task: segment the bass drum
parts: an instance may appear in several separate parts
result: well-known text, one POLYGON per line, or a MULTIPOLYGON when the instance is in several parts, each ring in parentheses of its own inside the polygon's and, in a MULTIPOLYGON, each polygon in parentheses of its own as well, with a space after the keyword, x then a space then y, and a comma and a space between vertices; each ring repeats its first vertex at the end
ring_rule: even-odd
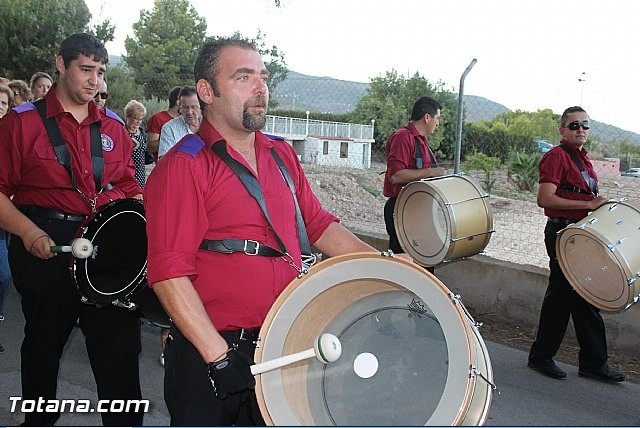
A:
POLYGON ((294 280, 277 299, 267 316, 260 333, 260 341, 254 358, 258 363, 311 348, 316 337, 324 332, 336 335, 342 343, 342 356, 335 362, 324 365, 314 358, 256 376, 256 393, 262 414, 266 422, 273 425, 337 425, 350 426, 482 425, 486 419, 493 394, 491 363, 483 341, 460 302, 439 280, 419 266, 400 259, 361 253, 331 258, 312 267, 304 277, 294 280))
POLYGON ((394 210, 394 223, 398 239, 404 251, 422 266, 431 267, 457 259, 478 254, 488 245, 493 230, 493 218, 488 194, 469 177, 461 175, 450 175, 411 182, 404 186, 398 196, 394 210))
POLYGON ((142 202, 136 199, 120 199, 112 202, 104 206, 85 222, 79 230, 78 238, 88 239, 93 245, 93 253, 86 259, 72 258, 72 269, 75 282, 81 294, 88 302, 102 306, 106 306, 120 302, 127 302, 129 297, 146 284, 147 254, 146 221, 142 202))
POLYGON ((558 233, 556 244, 558 262, 565 276, 574 289, 588 302, 606 312, 619 312, 628 308, 640 299, 640 210, 629 204, 611 201, 606 203, 575 224, 570 225, 558 233))

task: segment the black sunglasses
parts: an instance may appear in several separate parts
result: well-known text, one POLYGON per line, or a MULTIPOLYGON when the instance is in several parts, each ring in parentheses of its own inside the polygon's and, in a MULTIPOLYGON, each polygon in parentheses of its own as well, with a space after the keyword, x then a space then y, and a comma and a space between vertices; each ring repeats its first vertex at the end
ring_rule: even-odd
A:
POLYGON ((570 130, 575 131, 582 127, 583 130, 589 130, 590 128, 589 121, 586 120, 581 122, 579 121, 575 121, 571 122, 563 127, 563 128, 567 128, 570 130))
POLYGON ((107 99, 108 97, 108 93, 104 92, 100 92, 95 95, 94 98, 96 98, 100 97, 102 99, 107 99))

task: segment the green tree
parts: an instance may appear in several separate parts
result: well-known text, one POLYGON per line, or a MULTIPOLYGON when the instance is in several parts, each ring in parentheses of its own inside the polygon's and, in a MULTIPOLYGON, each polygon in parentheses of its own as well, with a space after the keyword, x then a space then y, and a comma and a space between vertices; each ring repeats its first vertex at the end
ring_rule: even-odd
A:
POLYGON ((434 134, 429 139, 430 147, 449 160, 452 156, 455 139, 456 114, 457 108, 455 94, 445 90, 442 82, 432 83, 418 73, 409 78, 399 75, 394 69, 382 76, 371 79, 367 94, 360 99, 351 116, 352 122, 363 123, 368 123, 371 119, 375 119, 375 132, 374 137, 379 148, 383 148, 385 142, 390 135, 409 121, 412 107, 415 101, 422 96, 430 96, 436 99, 443 105, 440 126, 434 134))
POLYGON ((0 11, 0 66, 0 73, 7 77, 27 80, 36 71, 54 72, 55 60, 61 40, 76 32, 88 32, 96 35, 105 42, 113 39, 114 28, 108 20, 98 24, 93 30, 88 27, 91 15, 84 0, 2 0, 0 11))
POLYGON ((477 153, 470 154, 461 165, 462 170, 468 173, 469 172, 475 170, 482 171, 484 174, 484 178, 482 181, 484 188, 487 193, 491 193, 496 180, 495 172, 500 168, 501 160, 496 157, 491 157, 484 154, 476 152, 477 153))
POLYGON ((147 97, 155 96, 164 99, 172 87, 179 85, 193 84, 193 69, 197 53, 204 41, 207 27, 205 18, 199 16, 197 12, 187 0, 155 0, 152 11, 141 10, 139 21, 133 24, 134 37, 127 37, 125 41, 126 55, 122 58, 134 74, 136 83, 143 86, 147 97))
POLYGON ((142 87, 136 84, 133 75, 120 65, 108 68, 106 74, 109 97, 107 101, 107 107, 116 112, 124 119, 124 108, 127 102, 134 99, 144 103, 145 95, 142 87))

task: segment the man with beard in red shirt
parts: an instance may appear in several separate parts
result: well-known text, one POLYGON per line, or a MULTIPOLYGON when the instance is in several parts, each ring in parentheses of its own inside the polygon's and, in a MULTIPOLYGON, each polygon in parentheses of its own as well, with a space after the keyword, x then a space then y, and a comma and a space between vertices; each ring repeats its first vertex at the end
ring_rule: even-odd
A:
POLYGON ((324 210, 312 191, 293 148, 285 141, 269 137, 259 131, 265 124, 269 92, 266 84, 268 73, 254 44, 240 38, 223 38, 205 43, 198 56, 195 67, 196 88, 205 113, 198 135, 187 135, 163 157, 150 175, 145 191, 145 201, 149 242, 148 267, 149 282, 173 321, 165 352, 165 398, 173 425, 263 425, 254 390, 255 382, 250 371, 257 335, 267 313, 279 294, 300 272, 302 264, 301 248, 296 219, 296 200, 311 244, 328 256, 360 251, 375 252, 373 248, 358 239, 338 222, 337 218, 324 210), (264 212, 225 160, 228 156, 263 192, 264 212), (286 168, 293 184, 290 188, 276 160, 276 155, 286 168))

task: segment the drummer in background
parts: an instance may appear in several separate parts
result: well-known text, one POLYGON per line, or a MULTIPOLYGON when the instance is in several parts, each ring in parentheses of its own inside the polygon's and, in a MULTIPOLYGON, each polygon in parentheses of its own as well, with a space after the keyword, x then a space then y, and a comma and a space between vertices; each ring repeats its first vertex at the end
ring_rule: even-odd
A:
MULTIPOLYGON (((394 223, 394 210, 397 197, 404 185, 422 179, 446 175, 444 168, 436 166, 436 158, 428 145, 427 136, 433 134, 439 125, 439 121, 442 107, 438 101, 430 97, 421 97, 413 105, 410 121, 389 137, 386 146, 386 157, 387 165, 384 182, 383 193, 388 199, 384 208, 384 216, 386 228, 389 238, 389 249, 397 254, 404 253, 397 236, 394 223)), ((433 273, 433 268, 426 269, 433 273)))
POLYGON ((254 44, 246 40, 234 37, 211 40, 204 44, 196 60, 195 77, 198 96, 204 108, 204 117, 198 135, 187 135, 161 159, 150 175, 145 190, 148 239, 148 279, 173 322, 165 349, 165 399, 173 425, 207 426, 216 425, 263 425, 254 390, 255 381, 250 371, 258 333, 268 311, 282 290, 298 275, 302 263, 293 196, 272 154, 272 148, 282 160, 295 186, 295 193, 311 244, 328 256, 376 250, 358 239, 338 222, 336 217, 324 210, 310 187, 292 146, 285 141, 268 137, 260 131, 265 125, 269 93, 267 85, 268 72, 254 44), (231 157, 242 165, 260 185, 273 229, 258 205, 234 172, 211 148, 218 141, 231 157), (282 257, 272 254, 279 246, 276 236, 281 238, 288 254, 282 257), (228 239, 229 251, 225 250, 222 239, 228 239))
MULTIPOLYGON (((71 174, 59 163, 41 117, 32 102, 11 110, 0 123, 0 227, 10 232, 9 260, 15 286, 20 295, 25 322, 21 356, 22 398, 26 400, 55 400, 60 359, 70 333, 78 320, 86 340, 86 345, 100 400, 141 400, 138 360, 140 348, 140 321, 137 312, 113 307, 101 308, 83 303, 69 271, 70 254, 52 254, 50 246, 70 244, 85 219, 92 214, 92 204, 99 208, 113 200, 129 197, 142 198, 141 190, 134 176, 131 141, 120 118, 97 108, 92 99, 102 84, 108 58, 107 50, 101 42, 89 34, 77 33, 62 41, 55 64, 58 80, 43 99, 47 117, 54 118, 70 155, 71 174), (104 169, 99 190, 94 182, 90 130, 93 123, 98 123, 104 169)), ((140 426, 143 420, 143 412, 101 413, 103 425, 140 426)), ((59 419, 59 412, 47 411, 25 413, 25 426, 52 426, 59 419)))
POLYGON ((543 208, 548 220, 544 231, 550 271, 549 283, 543 300, 536 339, 532 345, 528 359, 528 366, 550 378, 565 379, 567 374, 558 367, 553 360, 563 340, 571 315, 579 345, 579 376, 612 382, 623 382, 626 375, 608 366, 605 326, 599 310, 581 297, 571 286, 560 268, 556 253, 557 233, 570 224, 579 221, 608 201, 598 194, 597 184, 598 179, 584 147, 588 139, 590 126, 588 114, 579 106, 567 108, 561 116, 559 131, 561 135, 560 144, 545 154, 539 164, 539 186, 537 194, 537 204, 543 208))

